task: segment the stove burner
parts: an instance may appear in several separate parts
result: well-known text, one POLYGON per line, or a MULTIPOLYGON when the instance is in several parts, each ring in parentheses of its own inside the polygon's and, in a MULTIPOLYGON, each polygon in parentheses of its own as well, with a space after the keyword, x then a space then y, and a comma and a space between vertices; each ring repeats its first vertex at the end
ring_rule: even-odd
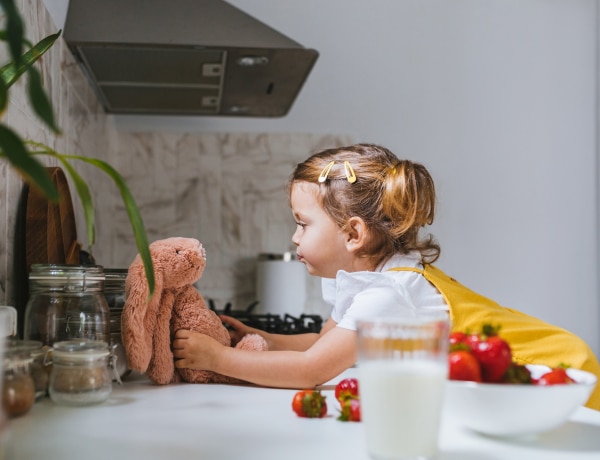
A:
POLYGON ((252 302, 245 310, 236 310, 232 309, 231 302, 226 303, 225 307, 221 310, 217 310, 213 299, 208 299, 209 307, 218 314, 224 314, 237 319, 247 325, 251 327, 271 333, 284 334, 315 333, 319 333, 322 327, 323 319, 318 315, 301 314, 298 318, 288 314, 280 315, 268 313, 262 314, 252 313, 259 301, 252 302))

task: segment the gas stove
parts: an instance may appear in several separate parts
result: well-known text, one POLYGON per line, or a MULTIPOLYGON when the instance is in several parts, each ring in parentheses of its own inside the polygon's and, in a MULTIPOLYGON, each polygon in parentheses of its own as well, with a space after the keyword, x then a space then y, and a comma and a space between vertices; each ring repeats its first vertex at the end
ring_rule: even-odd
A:
POLYGON ((217 309, 215 303, 212 299, 208 299, 209 307, 218 314, 224 314, 237 319, 247 325, 251 327, 271 333, 284 334, 319 333, 323 323, 322 317, 318 315, 306 314, 302 314, 299 316, 294 316, 287 314, 282 315, 267 313, 254 313, 253 310, 259 302, 255 301, 242 310, 233 309, 231 302, 226 303, 223 309, 217 309))

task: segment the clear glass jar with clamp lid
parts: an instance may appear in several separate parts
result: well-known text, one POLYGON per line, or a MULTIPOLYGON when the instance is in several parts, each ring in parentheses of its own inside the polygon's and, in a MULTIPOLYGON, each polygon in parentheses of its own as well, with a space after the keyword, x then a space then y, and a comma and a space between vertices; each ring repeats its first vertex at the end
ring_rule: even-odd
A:
POLYGON ((111 368, 118 380, 118 375, 113 365, 108 362, 110 354, 109 348, 106 342, 94 340, 70 340, 55 343, 52 350, 52 368, 49 386, 49 395, 53 402, 64 405, 88 405, 104 402, 112 392, 112 383, 113 377, 110 372, 111 368))
POLYGON ((103 293, 105 278, 103 267, 98 265, 90 266, 47 264, 32 264, 29 279, 29 300, 26 307, 24 325, 24 339, 41 341, 45 345, 52 346, 55 342, 76 339, 99 340, 110 344, 109 308, 103 293))

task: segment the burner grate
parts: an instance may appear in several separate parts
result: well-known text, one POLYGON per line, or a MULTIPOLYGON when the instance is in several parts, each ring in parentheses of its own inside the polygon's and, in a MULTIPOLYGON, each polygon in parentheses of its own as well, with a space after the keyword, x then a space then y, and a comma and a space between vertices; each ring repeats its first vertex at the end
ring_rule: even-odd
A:
POLYGON ((253 302, 244 310, 233 310, 229 301, 221 311, 217 309, 213 300, 208 299, 209 307, 218 314, 224 314, 237 319, 247 325, 251 327, 271 333, 286 334, 315 333, 319 333, 322 327, 323 320, 320 315, 302 314, 298 317, 287 314, 281 315, 268 313, 262 314, 253 313, 254 308, 258 303, 258 301, 253 302))

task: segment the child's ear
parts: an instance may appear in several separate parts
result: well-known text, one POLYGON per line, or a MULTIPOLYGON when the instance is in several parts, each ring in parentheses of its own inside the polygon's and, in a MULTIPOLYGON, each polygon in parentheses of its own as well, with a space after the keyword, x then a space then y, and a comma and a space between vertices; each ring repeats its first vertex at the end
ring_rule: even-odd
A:
POLYGON ((346 233, 346 245, 347 249, 351 252, 355 252, 363 248, 367 241, 368 233, 366 224, 362 218, 355 216, 349 219, 347 227, 348 229, 346 233))

